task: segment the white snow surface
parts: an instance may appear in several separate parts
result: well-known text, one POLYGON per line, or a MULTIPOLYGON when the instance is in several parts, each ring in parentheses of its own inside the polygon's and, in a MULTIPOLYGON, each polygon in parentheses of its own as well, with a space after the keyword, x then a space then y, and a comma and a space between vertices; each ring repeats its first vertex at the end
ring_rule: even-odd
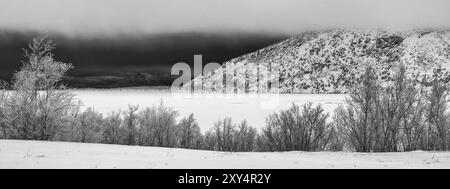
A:
POLYGON ((99 168, 103 169, 118 168, 158 168, 169 169, 178 168, 182 169, 201 168, 210 169, 214 168, 221 169, 255 169, 276 168, 285 169, 308 168, 402 168, 450 168, 450 152, 429 152, 417 151, 413 152, 381 153, 322 152, 256 152, 234 153, 194 150, 154 147, 146 147, 104 144, 96 144, 61 142, 42 141, 0 140, 0 169, 9 168, 99 168))
POLYGON ((127 110, 128 105, 139 105, 140 109, 153 106, 158 106, 162 99, 164 105, 171 107, 179 113, 178 120, 193 113, 203 131, 207 130, 213 126, 215 122, 226 117, 231 117, 235 124, 246 119, 250 125, 256 128, 264 128, 266 117, 271 114, 286 109, 294 103, 301 105, 309 101, 316 105, 321 104, 325 111, 332 116, 333 111, 345 98, 346 94, 300 94, 258 95, 233 94, 219 95, 215 94, 205 95, 197 95, 189 93, 172 93, 169 91, 161 91, 149 89, 94 89, 92 90, 82 89, 73 91, 77 99, 82 101, 84 107, 92 107, 97 111, 101 112, 105 116, 112 111, 127 110))

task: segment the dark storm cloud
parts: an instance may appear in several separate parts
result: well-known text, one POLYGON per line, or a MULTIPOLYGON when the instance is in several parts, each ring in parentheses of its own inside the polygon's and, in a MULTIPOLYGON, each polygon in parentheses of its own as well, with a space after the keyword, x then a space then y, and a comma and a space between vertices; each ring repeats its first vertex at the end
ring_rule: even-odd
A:
POLYGON ((307 29, 317 29, 327 27, 388 27, 398 29, 403 29, 413 27, 448 27, 450 18, 450 1, 446 0, 144 0, 20 0, 1 0, 0 5, 0 27, 11 29, 34 29, 57 31, 67 34, 85 34, 148 33, 171 32, 200 31, 222 31, 226 30, 279 32, 292 34, 307 29))
MULTIPOLYGON (((226 34, 216 33, 179 33, 175 34, 158 34, 138 36, 124 36, 114 39, 101 37, 97 38, 68 38, 64 35, 56 34, 49 34, 56 45, 55 55, 57 60, 72 63, 75 67, 69 74, 69 83, 76 87, 110 87, 144 85, 166 85, 171 83, 170 70, 171 66, 178 62, 184 62, 193 65, 193 54, 202 54, 204 64, 211 62, 217 62, 221 63, 230 59, 259 49, 287 38, 287 36, 249 33, 230 33, 226 34)), ((23 57, 23 49, 29 40, 38 33, 23 33, 3 30, 0 34, 0 79, 9 80, 12 75, 21 65, 20 61, 23 57)))

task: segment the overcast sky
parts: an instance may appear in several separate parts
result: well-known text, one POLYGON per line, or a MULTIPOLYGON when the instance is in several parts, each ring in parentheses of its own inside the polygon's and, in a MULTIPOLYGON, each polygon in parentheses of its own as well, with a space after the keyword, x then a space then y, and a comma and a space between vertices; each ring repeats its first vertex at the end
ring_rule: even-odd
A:
POLYGON ((293 34, 306 30, 333 27, 370 27, 404 29, 415 27, 450 27, 450 0, 444 0, 144 0, 0 0, 0 29, 21 29, 55 31, 62 32, 66 34, 89 34, 140 33, 149 33, 191 31, 224 31, 271 32, 293 34))

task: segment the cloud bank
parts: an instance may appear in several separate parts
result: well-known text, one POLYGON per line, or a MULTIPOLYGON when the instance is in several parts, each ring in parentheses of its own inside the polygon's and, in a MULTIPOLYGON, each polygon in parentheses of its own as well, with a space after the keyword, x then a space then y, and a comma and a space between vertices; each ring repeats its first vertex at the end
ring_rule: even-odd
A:
POLYGON ((145 0, 35 0, 0 0, 0 29, 40 30, 60 32, 69 35, 77 34, 88 35, 123 34, 144 34, 176 32, 232 31, 261 32, 293 34, 306 30, 336 27, 358 27, 365 28, 370 27, 396 29, 409 29, 417 27, 450 27, 450 1, 446 0, 145 0))

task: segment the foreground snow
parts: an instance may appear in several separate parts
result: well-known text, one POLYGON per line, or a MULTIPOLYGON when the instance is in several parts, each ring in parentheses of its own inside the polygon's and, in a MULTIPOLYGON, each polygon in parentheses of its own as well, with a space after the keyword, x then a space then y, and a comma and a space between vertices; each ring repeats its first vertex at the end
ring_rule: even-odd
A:
POLYGON ((146 147, 100 144, 91 144, 60 142, 34 141, 8 140, 0 140, 0 168, 182 168, 217 168, 221 169, 234 168, 247 168, 251 169, 268 168, 362 168, 450 168, 450 152, 413 152, 391 153, 360 153, 338 152, 267 152, 231 153, 207 151, 150 147, 146 147))

